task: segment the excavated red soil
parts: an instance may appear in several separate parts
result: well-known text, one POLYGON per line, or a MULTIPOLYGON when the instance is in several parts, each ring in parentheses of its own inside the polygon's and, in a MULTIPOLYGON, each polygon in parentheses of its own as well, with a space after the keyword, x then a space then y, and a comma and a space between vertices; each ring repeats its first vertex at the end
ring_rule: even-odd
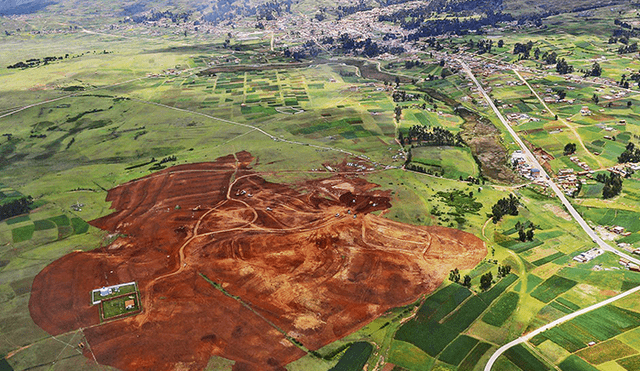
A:
POLYGON ((249 153, 241 152, 212 162, 176 166, 114 188, 106 196, 116 211, 90 223, 99 228, 124 235, 109 246, 88 252, 76 252, 58 259, 38 274, 34 282, 29 307, 33 320, 50 334, 55 335, 82 328, 93 353, 85 352, 100 363, 126 370, 203 370, 212 354, 235 360, 234 370, 282 370, 284 365, 306 355, 283 335, 282 330, 311 350, 315 350, 360 328, 390 308, 408 304, 439 286, 450 269, 473 267, 486 255, 483 241, 470 234, 442 227, 419 227, 395 222, 373 215, 371 211, 390 208, 389 194, 360 178, 341 175, 291 186, 267 182, 248 167, 254 159, 249 153), (143 312, 136 316, 100 324, 97 307, 90 305, 90 291, 99 287, 137 280, 141 293, 143 312), (206 281, 202 275, 221 286, 232 298, 206 281))

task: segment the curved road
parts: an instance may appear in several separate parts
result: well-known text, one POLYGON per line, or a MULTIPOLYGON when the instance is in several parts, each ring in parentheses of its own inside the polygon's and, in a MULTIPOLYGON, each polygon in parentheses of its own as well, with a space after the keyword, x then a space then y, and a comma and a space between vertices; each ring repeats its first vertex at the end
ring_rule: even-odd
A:
MULTIPOLYGON (((520 147, 530 163, 539 168, 542 175, 548 184, 571 215, 592 240, 602 249, 613 253, 628 260, 640 265, 640 259, 635 258, 621 252, 609 245, 597 235, 585 221, 565 196, 561 189, 553 182, 545 170, 513 129, 499 111, 487 93, 477 79, 467 64, 463 60, 457 59, 460 65, 476 86, 509 133, 520 147)), ((534 336, 575 317, 601 307, 640 290, 640 286, 633 289, 594 305, 580 310, 550 323, 501 347, 494 353, 485 367, 484 371, 490 371, 497 358, 505 351, 515 345, 527 341, 534 336)))
POLYGON ((490 371, 493 365, 499 357, 508 349, 518 344, 526 342, 535 336, 576 317, 614 302, 622 298, 637 292, 640 291, 640 285, 634 288, 618 295, 586 308, 584 308, 554 321, 546 325, 541 327, 534 331, 500 347, 490 358, 483 371, 490 371))

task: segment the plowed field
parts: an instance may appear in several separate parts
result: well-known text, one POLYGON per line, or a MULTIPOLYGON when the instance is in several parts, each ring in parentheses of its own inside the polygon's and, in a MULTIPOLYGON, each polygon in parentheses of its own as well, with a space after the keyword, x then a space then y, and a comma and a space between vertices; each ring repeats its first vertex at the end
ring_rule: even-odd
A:
POLYGON ((289 339, 293 339, 313 351, 362 327, 390 308, 407 304, 438 287, 451 269, 473 267, 487 254, 483 242, 471 234, 443 227, 419 227, 390 221, 369 213, 391 207, 388 193, 359 177, 342 175, 290 185, 269 183, 250 168, 253 158, 248 152, 241 152, 213 162, 175 166, 109 190, 108 198, 115 212, 90 223, 97 227, 123 235, 109 246, 88 252, 78 252, 62 257, 44 269, 34 280, 29 306, 33 320, 53 336, 82 328, 97 362, 126 370, 146 370, 203 369, 213 354, 237 361, 233 370, 277 370, 306 353, 289 339), (91 289, 136 280, 141 294, 142 314, 100 324, 97 307, 90 305, 91 289))

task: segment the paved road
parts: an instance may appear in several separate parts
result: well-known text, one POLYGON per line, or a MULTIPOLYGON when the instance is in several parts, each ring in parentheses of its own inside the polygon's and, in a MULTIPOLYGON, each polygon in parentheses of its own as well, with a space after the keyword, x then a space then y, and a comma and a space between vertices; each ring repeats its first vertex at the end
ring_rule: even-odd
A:
POLYGON ((496 114, 504 126, 516 142, 521 148, 530 163, 539 168, 542 176, 546 179, 548 184, 572 216, 595 243, 605 251, 609 251, 626 259, 640 265, 640 259, 635 258, 619 251, 608 244, 597 235, 574 208, 560 188, 553 182, 548 174, 535 157, 502 115, 495 105, 492 100, 473 74, 467 64, 461 60, 458 60, 467 74, 477 86, 487 102, 496 114))
MULTIPOLYGON (((640 260, 623 253, 614 248, 601 239, 590 227, 576 210, 559 187, 554 183, 544 169, 518 135, 511 127, 499 111, 487 93, 476 78, 467 64, 463 60, 458 60, 463 69, 476 85, 483 96, 500 120, 509 133, 520 147, 530 163, 539 168, 542 176, 546 178, 548 184, 572 216, 595 243, 602 249, 613 253, 628 260, 640 265, 640 260)), ((640 290, 640 286, 631 290, 592 306, 581 310, 555 321, 538 329, 503 346, 491 357, 485 368, 485 371, 490 371, 494 363, 501 354, 514 345, 527 341, 532 337, 572 318, 598 308, 640 290)))
POLYGON ((586 308, 584 308, 554 321, 546 325, 541 327, 534 331, 500 347, 490 358, 483 371, 490 371, 493 365, 500 355, 510 348, 518 344, 526 342, 535 336, 576 317, 614 302, 622 298, 637 292, 640 291, 640 285, 634 288, 618 295, 586 308))

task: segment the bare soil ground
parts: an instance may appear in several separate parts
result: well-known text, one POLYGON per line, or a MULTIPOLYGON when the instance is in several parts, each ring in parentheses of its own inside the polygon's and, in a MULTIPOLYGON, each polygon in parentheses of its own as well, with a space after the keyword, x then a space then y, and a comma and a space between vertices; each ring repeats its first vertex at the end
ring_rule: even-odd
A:
POLYGON ((115 212, 90 224, 123 235, 110 246, 88 252, 77 252, 64 256, 44 269, 34 280, 29 307, 33 320, 53 336, 82 328, 97 362, 126 370, 148 370, 203 369, 213 354, 235 360, 234 370, 282 370, 285 365, 306 353, 286 338, 283 332, 309 349, 315 350, 360 328, 391 308, 408 304, 439 286, 450 269, 474 267, 487 253, 483 241, 469 233, 442 227, 419 227, 395 222, 373 215, 371 211, 390 208, 389 193, 360 178, 343 174, 290 186, 268 182, 250 168, 253 158, 248 152, 241 152, 210 163, 179 165, 114 188, 107 193, 115 212), (143 313, 136 316, 100 324, 97 306, 90 306, 90 292, 94 288, 137 280, 140 289, 143 313), (205 280, 202 274, 220 286, 225 292, 205 280))

